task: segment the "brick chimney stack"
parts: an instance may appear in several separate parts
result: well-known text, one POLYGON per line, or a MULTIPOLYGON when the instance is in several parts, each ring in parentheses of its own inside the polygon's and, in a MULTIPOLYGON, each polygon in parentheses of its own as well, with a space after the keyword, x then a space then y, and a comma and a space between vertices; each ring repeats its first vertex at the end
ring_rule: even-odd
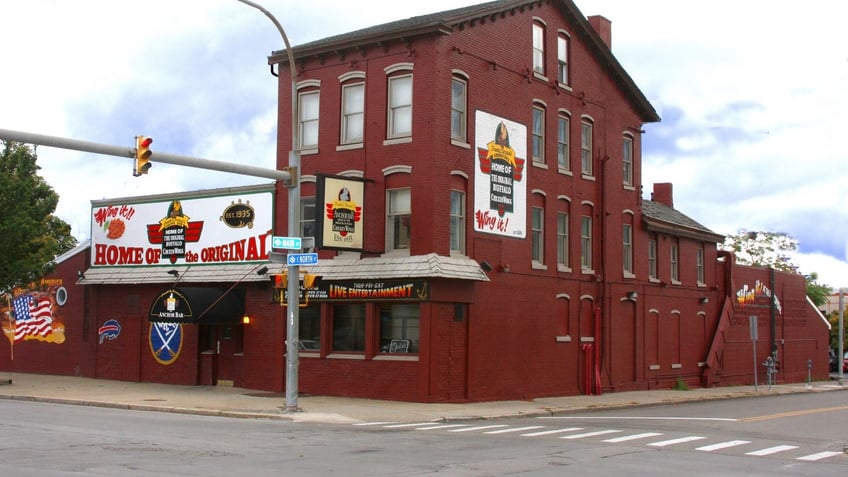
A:
POLYGON ((600 15, 588 16, 589 23, 607 46, 608 48, 612 49, 611 42, 611 21, 600 15))
POLYGON ((651 200, 661 203, 669 207, 673 208, 673 187, 672 183, 655 183, 653 186, 653 190, 651 200))

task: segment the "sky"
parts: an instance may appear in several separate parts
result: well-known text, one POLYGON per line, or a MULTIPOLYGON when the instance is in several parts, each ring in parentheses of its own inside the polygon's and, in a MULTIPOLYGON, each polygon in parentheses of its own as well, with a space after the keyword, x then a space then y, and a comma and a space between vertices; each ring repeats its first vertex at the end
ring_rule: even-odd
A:
MULTIPOLYGON (((600 14, 612 21, 612 52, 661 116, 662 122, 645 125, 642 151, 644 198, 649 199, 653 183, 672 182, 675 208, 719 234, 735 234, 743 230, 787 233, 800 243, 793 260, 804 274, 817 273, 821 284, 848 288, 848 155, 838 139, 848 126, 848 1, 816 0, 804 3, 782 0, 715 0, 707 3, 672 0, 577 0, 577 7, 587 16, 600 14)), ((188 191, 271 182, 262 178, 155 163, 156 151, 274 169, 275 165, 277 82, 266 62, 270 52, 284 48, 279 32, 263 13, 235 0, 147 0, 143 2, 104 0, 7 0, 0 3, 0 128, 134 148, 134 135, 153 136, 154 165, 147 176, 133 177, 131 159, 38 146, 39 173, 61 197, 55 214, 71 225, 73 235, 81 241, 90 237, 90 200, 188 191)), ((397 1, 303 0, 257 0, 281 22, 293 46, 376 24, 483 2, 462 0, 397 1)))

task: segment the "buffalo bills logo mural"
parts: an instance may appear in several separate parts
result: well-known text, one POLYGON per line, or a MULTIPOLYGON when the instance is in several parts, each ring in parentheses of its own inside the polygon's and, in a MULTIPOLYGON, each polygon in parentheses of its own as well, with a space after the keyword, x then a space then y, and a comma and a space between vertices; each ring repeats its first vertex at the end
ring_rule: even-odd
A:
POLYGON ((119 336, 121 331, 121 327, 118 321, 114 319, 108 319, 104 324, 100 326, 98 330, 99 342, 101 345, 104 341, 108 340, 110 341, 115 339, 119 336))

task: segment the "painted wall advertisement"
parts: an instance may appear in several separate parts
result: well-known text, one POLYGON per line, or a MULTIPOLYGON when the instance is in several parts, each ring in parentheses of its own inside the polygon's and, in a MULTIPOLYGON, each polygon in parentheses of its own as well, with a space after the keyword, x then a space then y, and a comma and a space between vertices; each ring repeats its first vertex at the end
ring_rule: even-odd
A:
POLYGON ((525 165, 527 154, 527 129, 524 125, 478 110, 475 117, 475 179, 473 224, 476 231, 521 238, 526 237, 526 209, 527 183, 525 165))
POLYGON ((181 264, 205 264, 266 261, 271 247, 273 208, 273 191, 259 191, 233 195, 187 198, 142 203, 99 201, 92 206, 91 267, 135 266, 181 264))
POLYGON ((364 199, 364 183, 363 179, 321 175, 317 175, 317 196, 321 202, 316 205, 316 222, 318 226, 316 230, 316 241, 319 247, 327 249, 362 250, 364 233, 363 215, 364 199))

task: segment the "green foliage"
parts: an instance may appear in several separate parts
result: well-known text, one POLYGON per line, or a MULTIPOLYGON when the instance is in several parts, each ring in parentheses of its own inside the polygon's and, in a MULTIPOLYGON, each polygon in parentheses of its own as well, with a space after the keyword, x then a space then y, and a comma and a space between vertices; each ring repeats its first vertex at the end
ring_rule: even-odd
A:
POLYGON ((53 214, 60 198, 46 181, 38 175, 37 157, 28 145, 4 141, 0 154, 0 220, 0 244, 4 257, 0 262, 0 293, 39 279, 53 270, 55 257, 73 248, 76 244, 68 224, 53 214))
POLYGON ((683 377, 678 377, 674 385, 673 384, 672 390, 679 391, 688 391, 689 389, 687 383, 681 378, 683 377))
POLYGON ((818 274, 814 272, 805 276, 806 282, 806 294, 817 307, 823 306, 827 301, 828 296, 833 292, 832 288, 826 285, 818 283, 818 274))

